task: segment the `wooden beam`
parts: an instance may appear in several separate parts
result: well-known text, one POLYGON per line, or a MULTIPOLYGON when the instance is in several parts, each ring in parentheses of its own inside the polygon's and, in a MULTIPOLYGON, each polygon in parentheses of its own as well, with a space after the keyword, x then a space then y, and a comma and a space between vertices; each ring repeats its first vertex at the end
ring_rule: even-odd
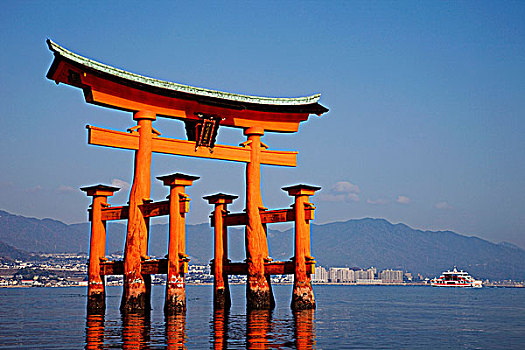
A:
MULTIPOLYGON (((295 220, 295 213, 294 209, 281 209, 277 210, 265 211, 260 211, 261 221, 264 224, 271 223, 290 222, 295 220)), ((233 226, 246 225, 248 221, 248 217, 246 213, 235 213, 226 215, 224 219, 224 224, 227 226, 233 226)), ((304 211, 306 220, 313 220, 314 216, 314 209, 308 209, 304 211)), ((211 222, 212 227, 214 226, 213 219, 211 222)))
MULTIPOLYGON (((129 206, 119 206, 117 207, 111 207, 103 208, 102 211, 102 220, 104 221, 117 220, 121 220, 128 219, 129 215, 129 206)), ((90 221, 91 219, 91 214, 90 216, 90 221)))
MULTIPOLYGON (((250 149, 241 147, 225 145, 215 145, 212 153, 206 148, 200 148, 195 151, 195 142, 190 141, 159 137, 153 137, 152 144, 152 152, 193 157, 242 162, 250 162, 250 149)), ((88 132, 88 143, 101 146, 134 150, 138 150, 139 140, 138 133, 129 133, 117 131, 91 126, 87 126, 88 132)), ((285 151, 261 150, 261 164, 285 166, 289 166, 293 167, 297 166, 297 151, 285 151)))
MULTIPOLYGON (((290 274, 294 274, 295 267, 295 263, 292 261, 279 261, 277 262, 265 262, 265 274, 274 275, 290 274)), ((225 264, 223 270, 225 274, 230 275, 248 275, 248 264, 239 262, 240 263, 229 263, 225 264)), ((306 263, 307 267, 307 270, 311 272, 315 270, 315 261, 310 260, 306 263)), ((213 274, 213 267, 211 270, 213 274)))
POLYGON ((146 203, 144 204, 139 206, 145 218, 146 217, 154 217, 158 216, 169 215, 170 213, 170 204, 169 199, 165 201, 146 203))
MULTIPOLYGON (((293 274, 295 266, 293 261, 280 261, 276 262, 265 262, 265 274, 275 275, 288 274, 293 274)), ((142 274, 167 274, 167 259, 154 259, 150 260, 142 261, 142 274)), ((119 260, 117 261, 111 261, 101 262, 100 267, 100 275, 124 275, 124 270, 123 261, 119 260)), ((229 275, 247 275, 248 271, 247 263, 242 263, 228 263, 224 265, 224 272, 229 275)), ((315 267, 315 261, 306 261, 307 271, 314 271, 315 267)), ((184 261, 180 260, 181 270, 183 270, 184 261)), ((213 266, 211 270, 213 272, 213 266)))
MULTIPOLYGON (((145 218, 167 215, 169 215, 169 200, 166 201, 154 202, 144 204, 139 206, 145 218)), ((119 206, 117 207, 108 207, 102 209, 102 221, 121 220, 128 219, 129 215, 129 206, 119 206)), ((181 206, 181 211, 183 210, 182 205, 186 206, 184 202, 181 206)), ((90 211, 90 222, 91 220, 91 208, 90 211)))
MULTIPOLYGON (((142 261, 141 263, 142 271, 141 269, 142 274, 148 274, 146 275, 157 274, 167 274, 167 259, 155 259, 151 260, 142 261)), ((124 275, 124 263, 121 259, 117 261, 112 261, 102 262, 100 269, 101 275, 124 275)), ((181 260, 181 265, 184 264, 181 260)))

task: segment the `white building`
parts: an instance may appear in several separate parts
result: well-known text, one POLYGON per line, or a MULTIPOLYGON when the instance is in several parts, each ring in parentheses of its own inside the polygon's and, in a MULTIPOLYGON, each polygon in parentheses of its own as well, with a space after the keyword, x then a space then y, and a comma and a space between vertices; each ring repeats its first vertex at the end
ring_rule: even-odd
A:
POLYGON ((323 267, 321 266, 317 266, 315 269, 315 275, 314 273, 311 277, 313 282, 323 283, 327 283, 329 278, 329 274, 327 270, 323 267))
POLYGON ((329 273, 329 278, 330 282, 335 283, 344 283, 355 282, 355 274, 353 270, 348 268, 330 268, 329 273))
POLYGON ((392 270, 388 269, 381 272, 381 278, 384 283, 402 283, 403 281, 403 271, 399 270, 392 270))

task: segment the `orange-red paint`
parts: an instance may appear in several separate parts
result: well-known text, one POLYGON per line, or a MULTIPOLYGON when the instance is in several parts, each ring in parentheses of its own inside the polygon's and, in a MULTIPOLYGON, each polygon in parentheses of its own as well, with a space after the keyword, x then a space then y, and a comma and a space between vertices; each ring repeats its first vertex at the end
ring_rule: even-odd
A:
POLYGON ((183 313, 179 313, 165 316, 166 334, 166 344, 168 350, 177 350, 186 349, 185 345, 186 337, 185 331, 186 323, 186 315, 183 313))
POLYGON ((219 308, 214 310, 213 321, 213 331, 214 345, 213 350, 228 350, 228 335, 229 313, 229 309, 219 308))
POLYGON ((267 278, 264 269, 264 260, 269 258, 268 243, 260 215, 260 210, 264 208, 262 200, 261 189, 260 155, 261 153, 261 137, 264 133, 264 129, 260 127, 251 127, 243 132, 248 136, 248 140, 245 145, 250 148, 250 161, 246 167, 246 210, 248 217, 248 222, 245 229, 248 270, 247 293, 247 309, 271 309, 275 305, 267 278))
POLYGON ((295 342, 295 348, 298 350, 309 350, 316 349, 315 333, 313 328, 314 320, 314 315, 315 311, 312 309, 306 309, 304 310, 294 310, 293 313, 294 322, 295 342))
POLYGON ((151 341, 150 336, 151 326, 150 315, 146 312, 139 312, 135 313, 123 313, 122 318, 122 349, 142 349, 147 348, 151 341))
MULTIPOLYGON (((264 263, 266 275, 272 275, 295 274, 295 261, 271 261, 264 263)), ((223 272, 228 275, 248 275, 248 264, 240 262, 229 262, 223 265, 223 272)), ((315 269, 315 261, 311 260, 306 260, 306 271, 310 273, 315 269)))
POLYGON ((185 266, 189 261, 185 253, 185 215, 189 210, 189 198, 185 192, 185 186, 191 186, 198 177, 181 174, 174 174, 165 176, 157 177, 166 186, 170 186, 170 194, 169 198, 170 206, 169 235, 168 252, 168 263, 165 302, 164 310, 166 314, 172 314, 181 313, 186 310, 185 278, 185 266))
POLYGON ((91 215, 91 227, 90 254, 88 272, 88 310, 91 312, 103 312, 105 309, 105 285, 100 266, 101 260, 105 258, 106 232, 106 228, 105 221, 102 220, 102 209, 107 206, 107 197, 111 196, 119 189, 112 187, 99 185, 83 188, 81 189, 86 192, 88 196, 92 196, 91 215))
MULTIPOLYGON (((158 153, 187 156, 201 158, 242 162, 250 162, 250 150, 246 148, 236 146, 215 144, 212 154, 207 148, 195 149, 195 141, 191 141, 162 137, 154 136, 152 142, 152 151, 158 153)), ((88 143, 94 145, 134 150, 138 150, 139 144, 139 136, 137 132, 128 133, 120 131, 111 130, 93 126, 87 126, 88 132, 88 143)), ((289 166, 293 167, 297 166, 297 151, 285 151, 267 150, 263 149, 261 152, 261 164, 285 166, 289 166)))
POLYGON ((248 128, 255 126, 260 126, 269 131, 284 132, 297 132, 300 123, 308 119, 310 113, 265 112, 248 109, 229 108, 216 105, 205 104, 195 101, 165 96, 113 81, 92 73, 82 67, 78 67, 67 62, 61 61, 51 78, 55 81, 83 88, 86 102, 110 108, 131 111, 149 110, 160 116, 178 119, 189 119, 198 120, 194 113, 199 113, 220 115, 224 119, 220 124, 233 127, 248 128), (69 78, 72 71, 79 76, 80 81, 72 83, 69 78))
POLYGON ((105 319, 104 314, 94 314, 88 313, 86 320, 86 344, 85 348, 88 350, 94 350, 103 349, 104 341, 104 335, 105 319))
POLYGON ((155 114, 149 111, 142 111, 134 113, 134 118, 137 122, 139 127, 139 148, 136 152, 135 157, 134 179, 130 194, 129 207, 129 215, 125 249, 124 254, 124 291, 121 304, 121 310, 126 311, 135 311, 149 309, 149 301, 146 297, 146 285, 143 277, 141 273, 141 259, 147 258, 147 223, 139 207, 145 200, 149 200, 151 188, 152 126, 152 121, 156 119, 155 114))
POLYGON ((227 227, 224 221, 224 216, 228 214, 227 205, 232 203, 237 197, 220 193, 218 194, 204 197, 210 204, 214 204, 215 206, 212 218, 214 230, 214 258, 212 266, 213 266, 214 284, 214 307, 217 309, 228 309, 231 305, 230 293, 228 281, 228 276, 225 272, 224 268, 228 263, 228 246, 227 227))
POLYGON ((188 260, 185 251, 185 217, 189 201, 184 188, 192 183, 192 179, 162 179, 170 188, 170 202, 150 203, 152 152, 233 161, 246 162, 246 215, 226 216, 226 203, 216 203, 214 218, 215 232, 215 292, 226 291, 228 269, 245 268, 248 276, 247 291, 247 310, 274 308, 274 303, 269 276, 275 271, 289 271, 290 263, 270 263, 266 229, 267 223, 295 220, 294 298, 291 305, 295 309, 316 307, 310 280, 310 270, 314 263, 310 250, 309 220, 313 219, 313 208, 306 198, 316 192, 312 186, 289 187, 289 194, 296 197, 294 210, 265 211, 261 193, 261 164, 297 166, 297 152, 268 151, 260 139, 266 132, 297 132, 300 123, 306 121, 312 113, 320 115, 328 110, 317 103, 318 95, 297 99, 266 99, 216 92, 190 87, 186 90, 172 89, 150 83, 148 79, 127 73, 78 56, 49 41, 47 42, 56 57, 46 77, 56 82, 82 88, 86 102, 115 109, 133 112, 138 125, 127 133, 88 126, 90 144, 135 150, 134 176, 128 206, 103 209, 107 202, 94 197, 91 218, 93 223, 90 259, 90 295, 103 295, 104 287, 100 276, 122 270, 124 277, 124 291, 121 304, 122 312, 149 310, 149 273, 166 269, 168 276, 165 311, 185 309, 184 273, 188 260), (244 129, 247 140, 241 147, 216 145, 212 154, 204 147, 195 150, 195 142, 161 137, 151 126, 157 116, 195 122, 201 114, 214 115, 220 118, 220 125, 244 129), (167 262, 149 261, 148 254, 149 217, 170 214, 170 237, 167 262), (105 220, 127 219, 128 223, 123 264, 116 262, 99 264, 105 249, 105 220), (246 266, 235 267, 227 261, 227 226, 245 224, 246 266))
POLYGON ((295 197, 294 207, 295 211, 295 255, 294 260, 295 264, 294 283, 291 306, 293 310, 315 309, 315 299, 311 283, 311 271, 307 270, 306 260, 314 260, 310 255, 310 225, 309 220, 306 220, 305 213, 305 209, 311 207, 309 200, 309 196, 313 195, 321 188, 305 185, 299 185, 283 188, 291 196, 295 197))
POLYGON ((246 335, 246 349, 266 349, 270 348, 269 335, 271 331, 271 310, 247 310, 246 335))

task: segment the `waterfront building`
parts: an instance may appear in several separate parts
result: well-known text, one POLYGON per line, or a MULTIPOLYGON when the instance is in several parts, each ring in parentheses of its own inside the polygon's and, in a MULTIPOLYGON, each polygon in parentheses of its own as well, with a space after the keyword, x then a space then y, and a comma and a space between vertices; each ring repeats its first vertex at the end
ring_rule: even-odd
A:
POLYGON ((381 280, 373 279, 357 279, 356 282, 356 284, 381 284, 382 282, 381 280))
POLYGON ((348 268, 330 268, 329 273, 329 281, 333 283, 344 283, 355 282, 355 275, 353 270, 348 268))
POLYGON ((321 266, 317 266, 315 269, 315 273, 316 274, 312 275, 312 280, 313 282, 322 283, 327 283, 329 279, 329 274, 327 270, 323 267, 321 266))
POLYGON ((371 268, 367 269, 368 275, 369 273, 369 278, 371 279, 375 279, 377 275, 377 269, 374 267, 369 267, 371 268))
POLYGON ((403 271, 399 270, 394 270, 388 269, 381 272, 381 280, 385 283, 402 283, 403 281, 403 271))
POLYGON ((356 280, 364 280, 373 279, 373 276, 371 279, 368 271, 365 271, 361 269, 354 271, 355 279, 356 280))

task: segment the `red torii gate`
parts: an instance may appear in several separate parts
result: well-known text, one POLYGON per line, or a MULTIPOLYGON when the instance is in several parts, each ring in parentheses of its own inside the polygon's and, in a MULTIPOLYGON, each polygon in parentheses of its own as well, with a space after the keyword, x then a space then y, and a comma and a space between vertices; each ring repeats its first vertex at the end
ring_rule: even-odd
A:
MULTIPOLYGON (((92 237, 90 259, 90 280, 88 309, 104 308, 104 289, 100 275, 119 273, 119 264, 93 261, 104 257, 105 253, 101 243, 92 242, 102 238, 106 220, 127 218, 128 222, 123 269, 125 287, 121 307, 122 311, 142 310, 149 308, 147 273, 161 272, 162 262, 152 263, 147 256, 149 217, 170 214, 170 253, 182 255, 167 258, 177 266, 187 263, 184 251, 171 249, 171 229, 179 231, 173 237, 184 236, 184 228, 180 222, 171 224, 172 215, 183 213, 174 203, 186 200, 183 188, 198 178, 180 174, 159 178, 172 189, 169 202, 152 203, 150 199, 152 152, 243 162, 247 163, 246 172, 246 194, 247 304, 248 309, 270 309, 274 304, 265 264, 269 259, 268 247, 265 229, 261 217, 263 206, 260 183, 260 164, 297 166, 297 152, 272 151, 260 140, 265 132, 297 132, 300 123, 307 120, 310 114, 321 115, 329 110, 317 102, 321 95, 295 98, 274 98, 243 95, 205 89, 149 78, 112 67, 78 55, 48 40, 48 46, 54 54, 54 60, 47 74, 48 79, 83 89, 86 102, 110 108, 132 112, 138 126, 128 129, 128 133, 88 126, 88 144, 135 150, 135 162, 133 183, 130 194, 129 207, 107 208, 107 197, 118 189, 102 185, 83 188, 93 198, 92 213, 92 237), (163 137, 151 126, 158 116, 181 120, 185 123, 188 141, 163 137), (214 144, 219 126, 242 128, 248 139, 240 147, 214 144), (157 266, 145 271, 151 265, 157 266), (166 213, 166 205, 171 209, 166 213)), ((296 273, 292 308, 306 308, 315 306, 309 280, 299 281, 296 273), (300 293, 305 285, 309 286, 309 293, 300 293)), ((179 291, 166 299, 166 312, 185 310, 185 296, 179 291)), ((299 186, 287 189, 289 193, 297 198, 303 198, 306 193, 312 194, 319 188, 299 186)), ((297 232, 297 223, 305 220, 305 210, 297 210, 307 202, 301 199, 303 204, 296 204, 294 211, 297 232)), ((181 281, 176 274, 173 282, 168 278, 168 291, 171 283, 184 289, 183 272, 181 281)))

